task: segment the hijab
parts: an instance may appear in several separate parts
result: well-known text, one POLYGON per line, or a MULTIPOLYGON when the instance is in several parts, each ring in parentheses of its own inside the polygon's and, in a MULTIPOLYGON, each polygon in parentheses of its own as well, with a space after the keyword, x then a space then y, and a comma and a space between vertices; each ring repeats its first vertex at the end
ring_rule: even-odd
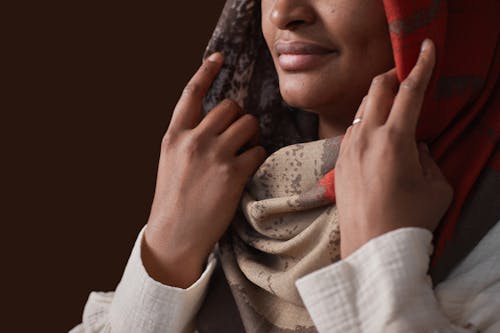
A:
MULTIPOLYGON (((499 72, 498 35, 500 30, 498 2, 493 0, 437 0, 407 1, 383 0, 398 77, 401 82, 410 72, 417 59, 421 42, 430 37, 436 45, 437 61, 425 99, 416 133, 416 140, 427 142, 433 157, 454 189, 454 199, 434 234, 434 251, 429 272, 435 285, 443 280, 500 218, 500 204, 498 192, 500 185, 500 157, 498 147, 500 127, 500 104, 498 94, 498 76, 499 72)), ((208 112, 225 98, 232 98, 247 112, 257 116, 261 130, 260 144, 282 165, 290 162, 289 155, 300 146, 303 152, 314 151, 299 162, 310 161, 309 181, 299 190, 306 192, 312 188, 320 198, 313 206, 302 205, 300 209, 318 209, 320 203, 327 220, 334 221, 335 196, 333 180, 335 159, 340 137, 318 140, 317 133, 318 116, 287 105, 280 96, 276 71, 261 31, 260 0, 227 0, 205 52, 204 57, 216 51, 223 51, 226 63, 204 99, 204 113, 208 112)), ((248 270, 241 266, 242 251, 248 253, 255 252, 255 245, 244 234, 269 239, 269 234, 257 229, 250 213, 263 200, 280 196, 280 191, 264 195, 255 189, 264 186, 262 175, 268 173, 278 175, 288 172, 283 169, 271 169, 269 157, 257 172, 261 180, 254 176, 247 186, 248 197, 243 196, 241 209, 219 244, 222 258, 229 253, 232 260, 223 260, 214 276, 206 299, 198 316, 198 329, 202 332, 242 332, 315 332, 314 328, 306 317, 294 329, 283 327, 279 312, 270 316, 258 308, 255 293, 245 291, 253 287, 265 298, 277 298, 280 293, 272 290, 247 274, 248 270), (237 274, 246 284, 226 282, 237 274), (239 314, 239 320, 230 321, 224 314, 239 314)), ((333 223, 322 222, 332 234, 333 250, 338 240, 333 223)), ((304 226, 294 237, 312 228, 304 226)), ((319 261, 321 266, 329 263, 327 259, 319 261)), ((283 300, 294 305, 295 298, 283 300)), ((318 219, 310 218, 311 224, 318 219)), ((263 259, 254 258, 255 263, 263 259)))

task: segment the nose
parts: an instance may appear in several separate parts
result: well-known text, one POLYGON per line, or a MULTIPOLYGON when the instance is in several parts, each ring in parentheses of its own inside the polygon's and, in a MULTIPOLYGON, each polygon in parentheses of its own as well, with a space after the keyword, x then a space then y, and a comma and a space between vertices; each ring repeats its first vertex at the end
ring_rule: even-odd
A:
POLYGON ((278 28, 282 30, 288 29, 293 30, 298 26, 304 24, 311 24, 315 18, 314 10, 306 1, 296 0, 275 0, 270 12, 269 20, 278 28))

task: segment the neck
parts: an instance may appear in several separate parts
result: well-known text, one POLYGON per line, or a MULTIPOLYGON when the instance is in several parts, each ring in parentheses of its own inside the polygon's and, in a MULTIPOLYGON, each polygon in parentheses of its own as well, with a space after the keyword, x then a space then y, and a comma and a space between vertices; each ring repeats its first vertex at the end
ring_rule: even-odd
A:
POLYGON ((318 116, 319 121, 318 126, 318 136, 319 140, 341 135, 344 135, 346 130, 351 124, 352 120, 347 119, 347 120, 337 118, 325 115, 320 113, 318 116))

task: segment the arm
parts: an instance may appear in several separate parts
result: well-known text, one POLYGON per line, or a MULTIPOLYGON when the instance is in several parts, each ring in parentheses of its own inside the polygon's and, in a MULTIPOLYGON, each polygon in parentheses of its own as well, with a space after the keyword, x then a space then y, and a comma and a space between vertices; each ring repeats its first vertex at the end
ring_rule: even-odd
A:
POLYGON ((216 258, 211 253, 204 271, 197 281, 186 289, 168 286, 151 278, 148 274, 141 259, 141 246, 143 241, 145 226, 140 232, 132 251, 121 280, 115 292, 91 292, 83 313, 83 320, 81 324, 72 329, 69 333, 120 332, 139 332, 143 333, 156 332, 193 332, 194 328, 193 320, 205 296, 208 284, 216 263, 216 258))
POLYGON ((432 230, 436 228, 452 202, 453 189, 425 145, 416 141, 417 126, 427 87, 430 80, 436 59, 435 45, 428 39, 422 45, 421 51, 416 63, 409 74, 400 84, 395 68, 375 77, 355 116, 363 121, 354 123, 346 130, 335 166, 335 196, 339 219, 341 261, 331 267, 319 272, 317 276, 324 275, 314 281, 321 285, 313 286, 310 280, 297 281, 306 305, 311 307, 311 315, 316 318, 318 328, 322 331, 334 332, 340 328, 348 332, 407 332, 466 331, 450 324, 451 320, 443 312, 432 290, 427 271, 432 230), (329 301, 319 302, 320 295, 329 301), (309 281, 307 289, 303 281, 309 281))
POLYGON ((297 288, 319 332, 451 332, 500 332, 500 258, 500 224, 497 224, 483 239, 462 263, 454 270, 450 276, 433 290, 430 278, 427 274, 432 235, 428 230, 421 228, 402 228, 382 235, 371 240, 345 259, 303 277, 296 281, 297 288))
POLYGON ((265 159, 266 153, 264 147, 257 145, 244 149, 246 144, 251 144, 259 131, 258 118, 249 114, 241 116, 242 110, 236 102, 226 98, 202 118, 203 98, 222 66, 224 58, 221 53, 216 52, 205 60, 185 88, 173 112, 169 126, 162 140, 155 192, 147 227, 141 231, 121 281, 115 293, 91 293, 84 311, 83 324, 73 332, 134 332, 188 332, 192 330, 192 320, 200 305, 211 274, 215 267, 215 259, 211 259, 212 250, 231 222, 248 179, 265 159), (204 273, 202 268, 208 256, 210 260, 204 273))

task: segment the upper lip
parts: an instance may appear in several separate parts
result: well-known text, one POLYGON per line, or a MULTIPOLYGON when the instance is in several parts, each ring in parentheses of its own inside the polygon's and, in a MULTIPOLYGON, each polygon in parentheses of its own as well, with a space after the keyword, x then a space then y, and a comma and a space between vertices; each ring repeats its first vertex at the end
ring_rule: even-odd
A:
POLYGON ((335 51, 335 49, 329 48, 313 42, 303 41, 288 41, 278 40, 275 44, 275 49, 278 55, 283 54, 322 54, 329 53, 335 51))

